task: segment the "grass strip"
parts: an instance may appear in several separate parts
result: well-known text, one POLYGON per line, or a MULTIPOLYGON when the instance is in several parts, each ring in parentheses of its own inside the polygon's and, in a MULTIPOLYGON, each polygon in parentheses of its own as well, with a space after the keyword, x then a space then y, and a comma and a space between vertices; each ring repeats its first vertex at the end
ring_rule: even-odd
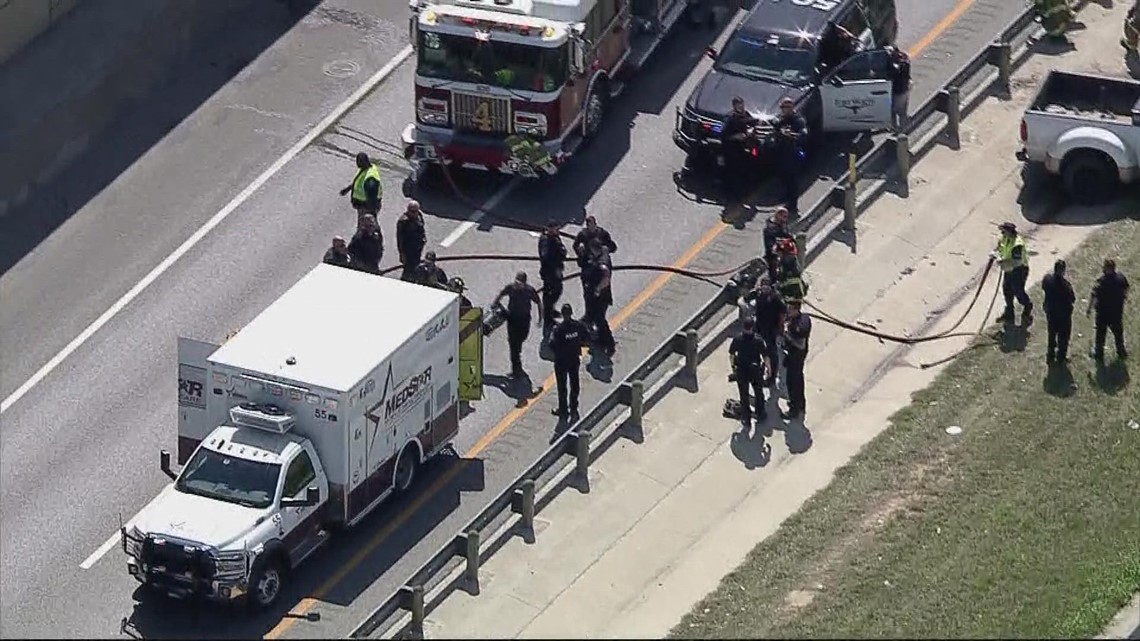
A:
MULTIPOLYGON (((1042 312, 1028 332, 1012 331, 998 340, 986 339, 951 363, 928 388, 892 417, 890 426, 838 472, 830 485, 813 497, 773 535, 751 551, 745 561, 673 628, 671 638, 839 637, 1042 638, 1092 638, 1140 587, 1140 430, 1130 427, 1130 421, 1140 422, 1140 385, 1130 382, 1127 363, 1114 360, 1110 334, 1105 365, 1098 368, 1089 357, 1094 327, 1082 310, 1104 257, 1115 256, 1121 271, 1140 283, 1140 220, 1120 220, 1098 229, 1068 258, 1069 274, 1078 295, 1069 367, 1048 372, 1044 362, 1046 334, 1042 312), (959 437, 946 434, 946 426, 962 426, 959 437)), ((1135 355, 1140 355, 1140 285, 1135 285, 1125 315, 1125 334, 1135 355)), ((1037 287, 1030 294, 1041 301, 1037 287)))

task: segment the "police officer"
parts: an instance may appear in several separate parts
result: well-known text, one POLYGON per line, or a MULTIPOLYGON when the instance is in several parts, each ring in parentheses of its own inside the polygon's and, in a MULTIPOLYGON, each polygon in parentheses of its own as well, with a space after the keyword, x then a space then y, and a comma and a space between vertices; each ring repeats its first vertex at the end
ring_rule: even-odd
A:
POLYGON ((897 132, 901 131, 907 124, 908 119, 909 97, 912 80, 911 61, 907 53, 899 47, 893 45, 886 47, 891 60, 890 77, 892 84, 892 128, 897 132))
POLYGON ((1013 309, 1014 298, 1022 305, 1022 324, 1031 323, 1033 304, 1025 290, 1029 274, 1028 257, 1024 239, 1017 231, 1015 224, 1011 222, 1004 222, 999 227, 1001 234, 996 251, 992 254, 998 261, 1003 273, 1002 288, 1006 307, 997 320, 1001 322, 1012 322, 1014 314, 1013 309))
POLYGON ((527 283, 527 274, 520 270, 516 275, 514 281, 506 286, 496 297, 494 304, 499 305, 505 296, 507 300, 507 317, 508 343, 513 377, 520 377, 524 375, 521 359, 521 348, 529 334, 532 303, 538 310, 540 324, 542 317, 542 307, 537 291, 527 283))
POLYGON ((755 320, 747 317, 742 324, 742 333, 732 339, 729 348, 730 364, 735 374, 740 401, 741 423, 746 428, 750 428, 752 423, 750 388, 755 395, 755 403, 758 420, 762 421, 767 418, 764 392, 762 386, 765 372, 771 365, 766 355, 768 348, 763 338, 755 333, 755 320))
POLYGON ((1046 360, 1048 364, 1068 362, 1067 353, 1071 332, 1075 295, 1072 285, 1066 278, 1066 262, 1059 258, 1054 265, 1053 272, 1045 276, 1042 282, 1044 297, 1043 305, 1046 317, 1048 335, 1046 360))
POLYGON ((1136 0, 1133 5, 1129 10, 1124 21, 1124 36, 1120 41, 1122 46, 1131 54, 1135 55, 1140 44, 1140 0, 1136 0))
POLYGON ((1069 5, 1068 0, 1034 0, 1034 7, 1038 18, 1048 38, 1062 41, 1066 40, 1066 32, 1070 23, 1075 18, 1075 13, 1069 5))
POLYGON ((747 308, 746 318, 751 317, 755 322, 755 331, 764 341, 767 348, 766 354, 769 361, 768 376, 764 384, 770 387, 775 385, 777 370, 780 361, 779 354, 778 339, 782 330, 787 311, 787 307, 783 299, 772 286, 768 276, 762 276, 753 291, 745 295, 744 304, 747 308))
POLYGON ((364 214, 358 217, 358 227, 347 248, 354 268, 368 273, 379 274, 379 266, 383 256, 383 237, 374 216, 370 214, 364 214))
POLYGON ((437 257, 435 251, 428 251, 424 256, 423 260, 416 269, 414 278, 414 282, 422 285, 439 288, 446 288, 448 282, 448 278, 445 272, 436 262, 437 257))
POLYGON ((775 132, 775 161, 783 195, 783 201, 791 217, 798 217, 799 181, 803 163, 800 154, 803 142, 809 133, 806 120, 797 112, 795 101, 788 96, 780 100, 780 114, 772 121, 775 132))
POLYGON ((732 111, 725 123, 721 133, 727 178, 725 185, 727 195, 734 200, 745 198, 751 185, 749 169, 751 165, 746 143, 753 127, 758 124, 758 120, 747 111, 743 98, 737 96, 732 99, 732 111))
POLYGON ((789 213, 787 208, 780 206, 766 222, 763 232, 764 254, 765 261, 768 266, 768 273, 771 281, 777 281, 778 265, 777 245, 781 240, 795 240, 788 226, 789 213))
POLYGON ((809 315, 802 313, 800 302, 788 301, 788 314, 786 327, 783 336, 785 351, 784 359, 785 377, 788 394, 788 412, 781 412, 781 418, 789 420, 803 415, 806 409, 805 386, 805 368, 811 330, 811 321, 809 315))
POLYGON ((785 253, 780 256, 779 277, 777 288, 779 294, 786 304, 802 303, 808 292, 808 285, 802 275, 797 256, 785 253))
POLYGON ((382 196, 382 188, 379 169, 370 159, 366 153, 361 152, 356 155, 356 165, 358 170, 351 184, 339 191, 341 196, 348 195, 351 191, 350 201, 359 214, 369 214, 376 215, 381 208, 382 196))
POLYGON ((589 330, 584 324, 574 318, 571 305, 567 303, 561 306, 561 320, 552 331, 550 345, 554 354, 554 366, 558 395, 558 407, 551 411, 554 415, 564 417, 578 415, 578 401, 580 385, 579 376, 581 350, 587 339, 589 330))
POLYGON ((859 51, 860 42, 858 38, 848 30, 833 21, 829 21, 819 47, 819 56, 820 66, 825 72, 833 70, 859 51))
POLYGON ((596 218, 592 215, 587 215, 585 219, 585 226, 578 232, 573 243, 573 248, 576 254, 578 266, 583 269, 590 260, 591 246, 591 241, 597 241, 599 246, 607 250, 611 255, 617 251, 617 246, 610 234, 606 229, 597 224, 596 218))
POLYGON ((554 325, 556 314, 555 306, 563 291, 563 283, 564 265, 568 255, 567 249, 561 237, 558 223, 552 220, 548 222, 547 226, 538 241, 538 251, 540 262, 540 277, 542 281, 542 300, 544 324, 544 331, 549 331, 554 325))
POLYGON ((403 267, 401 279, 407 281, 412 280, 414 274, 422 259, 422 254, 427 242, 426 232, 420 204, 417 200, 411 200, 407 203, 406 210, 397 222, 396 229, 396 237, 399 259, 403 267))
POLYGON ((598 345, 607 356, 612 356, 616 350, 616 344, 606 316, 608 309, 613 303, 611 284, 612 265, 609 256, 609 252, 596 240, 591 243, 592 247, 588 254, 592 257, 582 271, 582 277, 586 311, 586 322, 594 328, 598 345))
POLYGON ((1096 309, 1094 358, 1099 362, 1103 362, 1104 354, 1104 346, 1107 330, 1111 330, 1114 338, 1117 357, 1122 360, 1127 357, 1123 332, 1123 313, 1130 284, 1125 276, 1116 270, 1116 262, 1110 258, 1103 262, 1102 273, 1094 285, 1086 315, 1090 314, 1092 310, 1096 309))

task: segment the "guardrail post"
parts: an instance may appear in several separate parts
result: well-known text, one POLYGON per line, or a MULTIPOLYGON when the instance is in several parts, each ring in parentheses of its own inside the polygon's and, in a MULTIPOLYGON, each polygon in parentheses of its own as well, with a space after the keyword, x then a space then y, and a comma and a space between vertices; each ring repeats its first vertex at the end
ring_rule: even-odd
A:
POLYGON ((895 136, 894 141, 899 182, 903 189, 904 196, 909 191, 909 174, 911 170, 911 163, 912 159, 911 154, 908 135, 904 133, 900 133, 895 136))
POLYGON ((989 49, 989 58, 991 63, 997 67, 998 73, 998 84, 1002 97, 1009 99, 1012 95, 1012 88, 1011 84, 1012 76, 1012 44, 1004 41, 1000 41, 992 44, 989 49))
POLYGON ((850 231, 854 231, 857 211, 857 186, 852 183, 848 183, 843 186, 843 209, 844 213, 843 224, 844 229, 850 231))
POLYGON ((799 268, 802 272, 805 267, 805 263, 807 254, 807 236, 806 232, 795 233, 794 240, 797 250, 797 260, 799 264, 799 268))
POLYGON ((698 348, 699 344, 697 331, 694 329, 689 329, 685 331, 684 340, 684 356, 685 360, 684 369, 685 373, 695 381, 697 377, 698 355, 698 348))
POLYGON ((577 432, 577 436, 575 445, 576 449, 576 472, 579 477, 584 480, 588 479, 588 473, 590 450, 591 431, 587 430, 577 432))
POLYGON ((954 85, 939 92, 939 96, 943 106, 943 110, 947 117, 946 133, 948 141, 948 145, 955 150, 960 149, 960 132, 961 116, 960 89, 954 85))
POLYGON ((636 380, 631 383, 630 390, 630 416, 629 423, 639 429, 642 429, 642 423, 644 407, 644 382, 640 380, 636 380))
POLYGON ((465 546, 464 552, 466 564, 465 567, 465 578, 469 586, 477 586, 480 561, 479 557, 480 551, 480 532, 476 530, 470 530, 463 535, 465 546))
POLYGON ((532 479, 526 479, 522 483, 520 488, 516 489, 514 493, 517 503, 517 511, 520 515, 522 527, 529 531, 533 531, 535 511, 535 502, 536 482, 532 479))
POLYGON ((404 606, 411 614, 411 621, 409 629, 409 636, 413 639, 424 639, 424 630, 423 626, 425 617, 424 596, 424 587, 421 585, 409 586, 405 585, 400 588, 404 601, 404 606))

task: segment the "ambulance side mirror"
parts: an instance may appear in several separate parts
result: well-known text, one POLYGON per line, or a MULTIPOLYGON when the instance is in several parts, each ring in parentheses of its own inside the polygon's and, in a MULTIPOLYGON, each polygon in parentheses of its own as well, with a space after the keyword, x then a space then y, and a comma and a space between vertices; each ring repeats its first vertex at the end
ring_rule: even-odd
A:
POLYGON ((320 494, 319 489, 315 486, 309 486, 306 491, 305 495, 301 498, 291 498, 287 497, 281 499, 281 507, 308 507, 316 505, 319 501, 320 494))
POLYGON ((171 462, 171 455, 170 451, 164 449, 160 451, 160 468, 165 474, 173 480, 177 479, 178 474, 172 469, 171 462))

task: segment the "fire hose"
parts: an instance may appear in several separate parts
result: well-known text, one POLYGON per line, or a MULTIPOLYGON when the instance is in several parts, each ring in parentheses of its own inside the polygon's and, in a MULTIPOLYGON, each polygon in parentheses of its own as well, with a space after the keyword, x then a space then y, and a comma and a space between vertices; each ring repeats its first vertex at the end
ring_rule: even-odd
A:
MULTIPOLYGON (((839 319, 809 301, 804 301, 805 305, 814 312, 814 316, 825 322, 846 330, 869 336, 879 340, 907 345, 914 345, 945 339, 980 336, 987 325, 1000 289, 1000 280, 979 327, 975 332, 957 332, 973 310, 979 300, 993 266, 992 258, 987 264, 968 307, 951 327, 935 334, 915 337, 894 335, 865 327, 839 319)), ((638 264, 613 266, 611 271, 659 271, 687 277, 719 287, 724 285, 712 279, 733 275, 739 290, 747 289, 748 281, 755 282, 755 272, 762 261, 750 260, 734 267, 717 271, 706 272, 671 266, 638 264)), ((445 164, 441 162, 438 166, 445 180, 457 198, 469 207, 517 228, 539 232, 544 229, 531 223, 486 209, 464 193, 445 164)), ((539 258, 532 255, 469 254, 437 257, 436 262, 480 260, 522 262, 538 262, 539 258)), ((934 367, 950 360, 975 346, 974 344, 936 362, 919 364, 922 369, 934 367)), ((562 281, 568 281, 581 276, 581 271, 563 275, 562 281)), ((379 272, 385 274, 403 269, 404 265, 396 265, 379 272)), ((574 240, 574 236, 559 229, 560 236, 574 240)))

